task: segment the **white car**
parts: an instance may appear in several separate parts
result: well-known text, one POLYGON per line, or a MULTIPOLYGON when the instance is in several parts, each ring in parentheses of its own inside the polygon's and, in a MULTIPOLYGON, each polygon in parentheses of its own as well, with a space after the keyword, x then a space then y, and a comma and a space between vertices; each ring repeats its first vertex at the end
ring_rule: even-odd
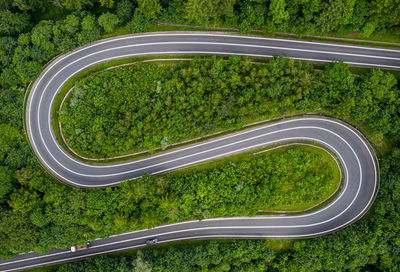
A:
POLYGON ((77 245, 71 247, 71 252, 75 252, 77 251, 84 250, 88 249, 91 243, 89 242, 91 241, 86 241, 88 242, 84 245, 79 246, 77 245))

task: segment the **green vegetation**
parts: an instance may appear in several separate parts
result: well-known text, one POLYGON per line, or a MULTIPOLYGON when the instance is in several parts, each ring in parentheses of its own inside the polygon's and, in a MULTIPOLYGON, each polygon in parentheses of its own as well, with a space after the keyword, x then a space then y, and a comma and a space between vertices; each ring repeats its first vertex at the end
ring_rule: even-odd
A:
MULTIPOLYGON (((2 0, 0 4, 0 256, 9 256, 32 250, 44 252, 55 247, 67 247, 93 237, 98 237, 116 232, 117 222, 127 229, 136 227, 123 225, 131 209, 138 213, 152 203, 144 201, 139 208, 131 206, 131 202, 119 203, 120 193, 126 200, 135 195, 131 182, 113 189, 82 191, 64 186, 45 173, 30 150, 24 134, 21 117, 24 93, 29 82, 35 79, 45 63, 55 56, 105 36, 145 31, 158 20, 165 22, 198 25, 237 27, 243 32, 259 28, 267 35, 279 31, 290 31, 298 34, 347 35, 389 41, 399 41, 400 6, 397 0, 288 0, 284 1, 244 0, 229 1, 189 0, 162 1, 154 0, 100 0, 56 0, 52 1, 32 0, 2 0), (101 33, 113 29, 113 33, 101 33)), ((270 106, 277 115, 292 109, 300 111, 316 109, 356 123, 380 148, 389 153, 380 159, 381 173, 381 187, 373 209, 369 217, 336 233, 320 238, 296 241, 283 252, 271 251, 273 241, 217 241, 207 244, 186 245, 182 247, 156 248, 144 251, 141 257, 103 257, 85 262, 62 265, 64 271, 88 270, 114 270, 127 271, 125 264, 130 268, 151 265, 155 271, 231 270, 242 271, 400 271, 400 249, 399 234, 400 206, 399 97, 398 84, 391 73, 368 69, 360 78, 352 76, 345 64, 332 64, 317 72, 305 64, 284 60, 274 60, 278 73, 275 77, 279 98, 270 99, 270 106), (295 86, 311 86, 310 93, 287 88, 288 77, 304 82, 295 86), (296 73, 304 73, 300 78, 296 73)), ((156 191, 152 196, 156 199, 160 199, 156 191)), ((147 176, 145 180, 156 180, 147 176)))
POLYGON ((0 74, 1 86, 11 87, 20 82, 26 84, 37 76, 41 69, 41 64, 59 54, 100 38, 101 31, 111 32, 117 29, 116 33, 106 35, 124 34, 144 31, 157 21, 171 23, 240 28, 240 32, 248 32, 254 28, 270 34, 280 31, 290 32, 302 35, 306 34, 327 35, 341 35, 359 33, 365 38, 371 36, 379 40, 399 41, 400 7, 396 0, 376 0, 367 2, 366 0, 284 0, 231 0, 225 1, 203 0, 171 0, 167 1, 151 0, 100 0, 100 6, 97 0, 56 0, 52 1, 30 0, 4 0, 0 6, 0 55, 3 68, 0 74))
POLYGON ((400 14, 399 4, 395 1, 376 1, 354 0, 349 1, 337 0, 308 0, 304 1, 294 0, 261 0, 257 1, 241 0, 222 1, 206 0, 176 0, 165 7, 166 12, 161 12, 160 20, 164 22, 181 23, 186 23, 198 25, 228 27, 238 28, 243 32, 248 32, 255 28, 267 33, 282 32, 288 32, 300 34, 334 35, 341 36, 348 34, 352 36, 370 37, 374 33, 380 33, 373 38, 384 39, 386 35, 393 39, 398 33, 399 19, 392 17, 400 14))
POLYGON ((62 272, 85 271, 98 271, 105 267, 113 271, 117 271, 126 272, 130 271, 139 272, 148 272, 152 271, 161 272, 166 272, 185 271, 185 272, 196 271, 265 271, 272 265, 272 261, 276 258, 276 253, 270 249, 270 241, 265 241, 244 240, 240 241, 232 241, 197 243, 193 246, 185 245, 177 247, 165 248, 154 248, 147 250, 140 250, 135 255, 119 256, 97 257, 84 261, 62 265, 52 271, 62 272))
POLYGON ((400 95, 395 76, 390 73, 377 70, 371 70, 360 77, 351 74, 348 65, 341 63, 332 63, 319 70, 313 69, 313 64, 282 58, 276 58, 265 64, 256 65, 249 59, 234 56, 226 61, 221 57, 199 58, 170 65, 155 63, 140 63, 92 74, 76 82, 73 90, 59 115, 65 138, 69 146, 78 153, 86 157, 109 157, 144 150, 165 149, 168 145, 225 129, 239 128, 247 123, 288 114, 303 112, 324 112, 363 125, 366 120, 373 131, 370 135, 378 143, 382 142, 384 134, 395 136, 400 129, 400 122, 387 122, 387 118, 396 118, 400 104, 400 95))

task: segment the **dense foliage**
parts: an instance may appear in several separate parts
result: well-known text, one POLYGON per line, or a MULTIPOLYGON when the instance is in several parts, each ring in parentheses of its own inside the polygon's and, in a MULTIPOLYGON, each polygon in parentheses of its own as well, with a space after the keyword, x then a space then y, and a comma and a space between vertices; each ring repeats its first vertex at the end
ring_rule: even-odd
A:
POLYGON ((46 19, 64 15, 79 11, 90 11, 98 16, 98 24, 107 32, 112 32, 117 25, 125 25, 133 31, 140 31, 144 29, 152 22, 159 20, 165 22, 232 27, 238 28, 243 32, 247 32, 253 29, 258 29, 271 33, 278 31, 293 32, 303 34, 337 34, 342 35, 351 32, 358 32, 366 38, 376 31, 384 32, 389 30, 395 33, 399 33, 400 15, 400 6, 397 0, 245 0, 88 0, 56 0, 52 1, 32 0, 3 0, 0 6, 0 35, 16 35, 29 29, 33 22, 37 22, 39 18, 46 19))
POLYGON ((219 25, 236 27, 245 32, 255 29, 260 29, 266 32, 285 31, 303 34, 314 34, 325 35, 330 33, 341 34, 346 34, 352 31, 361 32, 362 36, 368 37, 376 30, 386 30, 394 26, 398 26, 400 22, 398 18, 400 14, 400 9, 397 1, 386 1, 376 0, 372 1, 360 0, 261 0, 254 1, 248 0, 230 0, 226 1, 204 0, 176 0, 166 8, 168 12, 166 15, 162 14, 163 20, 184 23, 184 22, 206 25, 219 25))
MULTIPOLYGON (((42 252, 54 247, 66 247, 89 238, 113 231, 114 226, 105 230, 103 219, 107 222, 125 222, 124 213, 112 214, 103 208, 108 205, 115 211, 123 206, 118 201, 109 198, 123 189, 83 191, 69 188, 57 182, 46 174, 30 151, 22 128, 21 113, 24 93, 28 83, 36 77, 46 62, 56 55, 99 38, 101 33, 121 26, 132 32, 145 31, 156 19, 168 22, 231 26, 238 27, 244 32, 257 28, 267 32, 279 30, 322 34, 331 32, 338 34, 359 30, 365 37, 376 31, 398 32, 400 6, 397 0, 317 0, 225 1, 203 0, 172 1, 144 0, 100 0, 100 7, 97 0, 0 0, 0 254, 5 257, 35 249, 42 252)), ((398 271, 400 246, 398 234, 400 226, 399 188, 400 180, 399 152, 395 148, 392 154, 380 160, 382 183, 373 213, 367 219, 332 235, 315 239, 295 242, 293 248, 274 257, 264 246, 268 241, 239 241, 232 245, 216 242, 206 246, 192 246, 145 251, 139 259, 127 259, 136 266, 145 262, 162 271, 190 271, 205 267, 216 270, 215 266, 222 265, 218 270, 228 270, 227 262, 236 271, 254 271, 266 264, 279 271, 314 271, 318 270, 335 271, 355 270, 374 271, 398 271), (220 263, 212 257, 222 257, 220 263), (180 264, 179 269, 173 264, 180 264)), ((330 64, 315 78, 313 68, 300 79, 322 84, 309 96, 300 89, 299 93, 278 88, 279 97, 272 100, 271 107, 280 110, 292 106, 284 101, 295 101, 295 109, 306 110, 319 104, 322 111, 328 111, 339 117, 349 116, 359 124, 367 126, 376 141, 384 136, 389 137, 393 147, 398 146, 399 120, 399 103, 398 84, 392 74, 374 69, 358 78, 353 76, 345 64, 330 64)), ((293 74, 281 69, 279 63, 287 63, 282 67, 288 67, 288 61, 278 60, 277 64, 279 73, 278 81, 282 84, 293 74)), ((123 262, 118 259, 111 259, 110 270, 122 266, 123 262)), ((306 64, 292 64, 295 70, 305 71, 306 64)), ((88 270, 87 266, 81 268, 72 264, 65 269, 88 270)), ((135 194, 128 187, 124 192, 127 199, 135 194)), ((108 258, 98 262, 107 270, 108 258)), ((144 271, 148 264, 144 264, 140 271, 144 271)), ((147 208, 147 201, 140 208, 147 208)))
POLYGON ((293 109, 297 101, 313 92, 312 80, 318 76, 307 63, 283 59, 277 59, 266 65, 252 65, 250 59, 244 60, 238 57, 231 57, 227 63, 221 57, 210 60, 196 59, 190 62, 182 62, 176 66, 149 63, 120 68, 95 74, 78 82, 72 92, 70 102, 65 105, 60 115, 64 135, 70 147, 82 155, 94 157, 107 157, 139 149, 153 149, 160 146, 164 148, 169 144, 192 138, 226 128, 237 127, 248 121, 279 115, 281 111, 293 109), (281 99, 285 94, 288 98, 283 105, 271 103, 281 99))
POLYGON ((99 38, 101 31, 111 32, 120 26, 131 32, 140 32, 145 30, 156 21, 237 27, 244 33, 254 29, 260 29, 265 32, 286 31, 305 34, 310 33, 319 34, 336 33, 342 34, 356 30, 366 37, 377 31, 384 32, 389 31, 398 33, 400 21, 400 6, 397 0, 348 0, 243 0, 162 0, 56 0, 52 1, 32 0, 2 0, 0 6, 0 55, 1 61, 0 84, 3 88, 15 88, 26 84, 37 76, 41 69, 41 65, 52 57, 99 38), (62 19, 55 21, 51 19, 62 19))
POLYGON ((69 100, 64 106, 60 114, 60 120, 65 138, 69 146, 80 154, 91 157, 109 157, 143 149, 166 148, 169 144, 196 137, 224 129, 241 127, 245 123, 296 112, 317 112, 322 108, 332 115, 357 121, 368 121, 370 127, 376 130, 375 138, 379 139, 384 134, 396 135, 400 128, 400 120, 394 118, 399 115, 400 103, 400 94, 396 84, 396 78, 391 74, 377 70, 373 70, 359 78, 351 74, 346 64, 339 63, 327 65, 323 71, 314 70, 312 64, 277 57, 265 65, 252 63, 251 59, 234 56, 225 61, 219 57, 208 59, 197 58, 174 65, 147 63, 140 63, 127 67, 122 67, 93 74, 77 82, 69 100), (392 118, 393 122, 387 122, 387 118, 392 118))
POLYGON ((76 263, 67 264, 53 270, 58 272, 87 271, 98 271, 105 267, 110 268, 108 271, 117 271, 126 272, 130 271, 137 272, 171 272, 180 271, 184 272, 199 271, 214 271, 218 272, 229 271, 264 271, 271 266, 276 254, 269 247, 269 241, 241 240, 243 241, 226 242, 220 243, 213 241, 209 243, 204 243, 194 246, 182 246, 178 248, 143 250, 134 255, 123 257, 99 257, 76 263))

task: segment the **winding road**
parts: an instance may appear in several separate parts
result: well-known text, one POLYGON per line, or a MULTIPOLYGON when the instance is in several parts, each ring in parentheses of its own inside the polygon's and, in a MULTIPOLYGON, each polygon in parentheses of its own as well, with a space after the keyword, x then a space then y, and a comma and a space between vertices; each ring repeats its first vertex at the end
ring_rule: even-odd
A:
POLYGON ((372 205, 379 185, 379 169, 375 155, 367 140, 355 129, 340 121, 313 116, 284 120, 250 129, 204 142, 130 162, 101 166, 89 165, 76 160, 66 153, 56 141, 51 124, 51 110, 54 99, 64 83, 76 73, 94 64, 115 59, 135 56, 167 54, 171 55, 184 54, 246 55, 256 57, 270 57, 274 55, 290 56, 299 59, 324 62, 335 61, 343 61, 352 65, 396 69, 400 69, 400 51, 382 49, 285 40, 215 33, 168 32, 117 37, 106 39, 78 49, 55 60, 48 65, 33 85, 27 101, 25 121, 27 131, 33 150, 45 168, 53 175, 65 183, 83 188, 112 186, 124 180, 140 177, 144 172, 156 174, 254 148, 282 142, 310 141, 318 143, 335 153, 343 169, 343 186, 336 198, 322 209, 307 214, 287 216, 271 216, 220 218, 190 221, 122 234, 94 242, 90 249, 85 251, 71 252, 67 250, 57 250, 44 255, 33 253, 19 255, 9 261, 0 259, 0 271, 14 271, 78 259, 90 256, 145 246, 145 241, 150 238, 158 237, 160 243, 179 240, 229 237, 248 238, 290 238, 313 237, 330 233, 353 223, 364 215, 372 205))

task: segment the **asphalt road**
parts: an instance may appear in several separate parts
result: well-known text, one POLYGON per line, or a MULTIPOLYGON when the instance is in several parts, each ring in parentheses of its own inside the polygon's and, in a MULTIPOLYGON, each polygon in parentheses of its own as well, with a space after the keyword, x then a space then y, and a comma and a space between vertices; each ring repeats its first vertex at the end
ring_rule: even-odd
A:
POLYGON ((294 238, 319 236, 335 231, 352 223, 364 215, 371 205, 375 197, 379 183, 378 167, 375 155, 362 135, 342 122, 316 117, 307 117, 283 121, 247 130, 227 136, 131 162, 114 165, 100 166, 88 165, 76 160, 64 152, 55 139, 51 126, 51 107, 55 96, 65 82, 76 73, 96 63, 129 56, 168 54, 206 54, 245 55, 261 57, 269 57, 273 55, 283 55, 297 58, 324 62, 338 60, 357 65, 392 68, 400 68, 400 51, 349 46, 216 34, 165 33, 145 35, 120 37, 104 40, 76 50, 53 61, 43 72, 34 84, 28 98, 25 118, 28 135, 34 151, 46 169, 57 178, 68 184, 84 188, 111 186, 124 180, 139 177, 145 172, 153 174, 164 172, 223 156, 278 142, 311 141, 321 144, 336 154, 343 168, 344 181, 342 190, 330 204, 317 211, 304 215, 224 218, 185 222, 124 234, 94 242, 90 249, 73 253, 68 250, 59 250, 43 255, 32 253, 19 255, 10 261, 0 260, 0 271, 14 271, 59 262, 63 262, 99 254, 144 246, 147 239, 158 236, 160 243, 176 240, 223 237, 258 238, 266 237, 275 238, 294 238))

